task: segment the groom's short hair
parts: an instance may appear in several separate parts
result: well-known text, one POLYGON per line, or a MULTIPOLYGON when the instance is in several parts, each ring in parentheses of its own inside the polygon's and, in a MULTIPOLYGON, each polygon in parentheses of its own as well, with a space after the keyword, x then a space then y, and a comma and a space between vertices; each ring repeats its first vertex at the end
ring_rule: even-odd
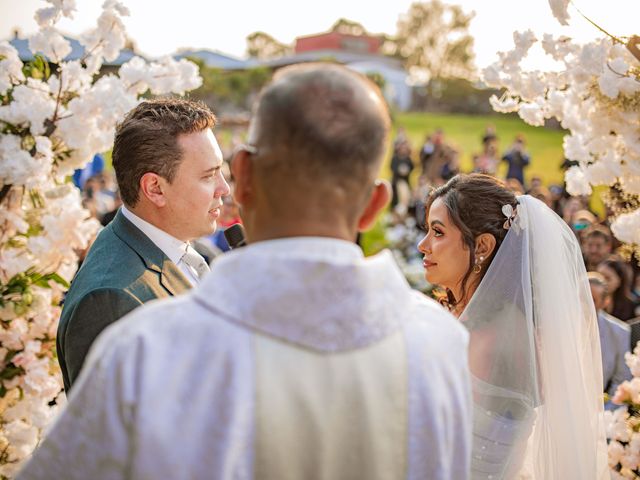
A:
POLYGON ((122 122, 117 124, 112 155, 112 160, 122 200, 127 206, 135 206, 139 197, 139 185, 141 177, 146 173, 154 172, 171 183, 182 159, 182 151, 177 140, 179 135, 199 132, 216 125, 216 117, 204 103, 175 98, 164 98, 142 102, 128 113, 122 122))

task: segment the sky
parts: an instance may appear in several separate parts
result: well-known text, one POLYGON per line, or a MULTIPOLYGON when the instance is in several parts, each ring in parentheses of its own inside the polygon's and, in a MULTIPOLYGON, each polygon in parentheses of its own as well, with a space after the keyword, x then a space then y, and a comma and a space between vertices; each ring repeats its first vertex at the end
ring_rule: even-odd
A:
MULTIPOLYGON (((180 48, 190 48, 215 50, 238 57, 245 57, 246 36, 258 30, 266 32, 282 42, 290 43, 298 36, 324 32, 340 17, 360 22, 369 32, 395 34, 398 16, 408 11, 412 0, 401 0, 374 2, 370 0, 323 0, 312 2, 285 0, 258 1, 240 0, 121 0, 130 9, 130 16, 124 19, 128 34, 135 42, 139 51, 151 58, 173 53, 180 48)), ((475 38, 476 65, 483 67, 495 61, 497 52, 512 49, 512 31, 532 29, 541 39, 543 33, 568 36, 577 40, 586 42, 602 35, 570 6, 570 26, 560 26, 551 13, 547 0, 446 0, 446 3, 458 3, 467 12, 476 12, 469 31, 475 38)), ((640 0, 573 0, 574 4, 586 15, 610 32, 618 36, 640 34, 640 0)), ((16 26, 24 37, 35 32, 37 28, 33 15, 37 8, 48 5, 43 0, 0 0, 0 39, 10 39, 16 26)), ((101 10, 102 0, 77 0, 78 8, 73 20, 64 19, 57 25, 64 32, 75 36, 92 27, 101 10)), ((532 55, 531 66, 545 65, 541 51, 532 55)))

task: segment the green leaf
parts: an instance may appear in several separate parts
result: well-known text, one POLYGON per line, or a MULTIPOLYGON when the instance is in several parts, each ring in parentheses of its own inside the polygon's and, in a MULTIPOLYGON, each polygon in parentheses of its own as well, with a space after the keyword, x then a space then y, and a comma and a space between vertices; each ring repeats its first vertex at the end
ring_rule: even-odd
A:
POLYGON ((17 376, 24 375, 25 371, 22 367, 15 366, 10 362, 0 373, 0 379, 5 380, 9 380, 17 376))
POLYGON ((47 80, 51 74, 49 64, 45 57, 41 55, 36 55, 33 60, 23 65, 23 73, 25 76, 40 80, 47 80))
POLYGON ((44 276, 43 278, 45 278, 47 282, 49 281, 53 281, 58 284, 65 288, 69 288, 70 286, 69 282, 68 282, 56 272, 54 272, 44 276))
POLYGON ((26 236, 29 237, 37 236, 41 234, 43 230, 44 230, 42 226, 38 224, 39 225, 30 225, 26 233, 26 236))
POLYGON ((48 80, 51 74, 50 66, 48 60, 47 62, 45 58, 44 63, 44 67, 43 71, 45 80, 48 80))

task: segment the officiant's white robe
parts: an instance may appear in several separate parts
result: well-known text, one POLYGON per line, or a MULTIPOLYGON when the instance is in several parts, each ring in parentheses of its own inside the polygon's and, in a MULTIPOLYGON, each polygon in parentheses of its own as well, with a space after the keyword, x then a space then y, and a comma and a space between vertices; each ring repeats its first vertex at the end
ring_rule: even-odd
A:
POLYGON ((195 291, 180 297, 143 306, 106 330, 96 342, 66 408, 19 479, 278 479, 468 479, 472 420, 467 355, 467 333, 449 313, 408 286, 389 252, 365 259, 357 245, 335 239, 295 238, 257 243, 221 256, 212 264, 212 270, 195 291))

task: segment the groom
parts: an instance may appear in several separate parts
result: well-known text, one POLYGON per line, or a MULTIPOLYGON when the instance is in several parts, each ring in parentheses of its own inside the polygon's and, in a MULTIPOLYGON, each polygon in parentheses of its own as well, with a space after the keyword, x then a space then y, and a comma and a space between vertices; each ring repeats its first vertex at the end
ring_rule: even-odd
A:
POLYGON ((143 102, 133 109, 117 127, 112 157, 123 205, 113 221, 99 234, 81 268, 76 276, 66 297, 57 333, 57 350, 66 392, 78 377, 88 351, 94 340, 103 329, 147 301, 180 294, 188 290, 208 270, 208 266, 187 242, 212 233, 215 229, 222 197, 229 194, 229 188, 220 170, 223 162, 221 151, 211 130, 215 123, 215 116, 204 104, 178 99, 163 99, 143 102))
POLYGON ((65 410, 19 478, 26 479, 62 478, 69 479, 217 478, 262 479, 399 479, 466 480, 468 476, 472 425, 466 330, 437 303, 410 289, 389 251, 366 259, 354 241, 359 230, 369 227, 389 199, 388 184, 376 181, 385 153, 390 116, 378 89, 363 76, 336 65, 312 64, 281 69, 260 97, 249 133, 249 143, 232 159, 236 199, 241 206, 249 245, 217 258, 205 280, 192 293, 142 307, 107 330, 97 342, 65 410))

